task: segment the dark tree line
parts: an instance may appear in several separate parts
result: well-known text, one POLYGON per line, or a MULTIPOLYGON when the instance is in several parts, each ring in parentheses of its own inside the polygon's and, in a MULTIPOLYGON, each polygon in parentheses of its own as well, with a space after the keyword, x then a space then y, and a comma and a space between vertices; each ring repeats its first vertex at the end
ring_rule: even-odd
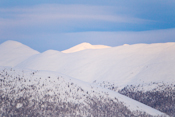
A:
POLYGON ((169 85, 167 85, 163 83, 163 84, 156 88, 156 89, 149 91, 144 91, 138 90, 139 86, 127 86, 118 92, 129 97, 145 104, 163 112, 171 116, 175 116, 175 89, 173 84, 169 85), (162 90, 161 88, 162 86, 162 90), (157 90, 158 89, 160 90, 157 90))

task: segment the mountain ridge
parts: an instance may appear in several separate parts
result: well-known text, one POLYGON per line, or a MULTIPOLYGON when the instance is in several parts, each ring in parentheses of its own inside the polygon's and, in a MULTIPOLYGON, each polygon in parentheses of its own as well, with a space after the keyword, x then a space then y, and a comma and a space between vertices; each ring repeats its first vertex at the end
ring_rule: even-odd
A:
POLYGON ((170 76, 170 83, 175 75, 174 70, 174 62, 175 56, 173 52, 175 48, 175 43, 161 43, 159 44, 140 44, 124 46, 120 46, 106 49, 91 50, 87 50, 82 52, 67 54, 56 53, 51 57, 49 54, 42 57, 44 53, 37 55, 34 59, 26 61, 22 64, 19 64, 15 67, 20 67, 34 69, 42 70, 57 71, 79 79, 88 82, 92 82, 96 80, 102 81, 106 81, 106 80, 120 84, 126 80, 126 83, 132 81, 132 78, 137 79, 140 81, 140 77, 142 77, 149 82, 149 79, 154 81, 156 75, 163 80, 165 76, 170 76), (44 60, 45 65, 40 61, 44 60), (170 69, 170 71, 165 71, 165 69, 170 69), (155 71, 150 73, 150 70, 155 71), (159 71, 161 71, 161 76, 159 72, 159 71), (148 79, 146 77, 152 77, 148 79), (141 74, 145 74, 144 76, 141 74))
POLYGON ((19 42, 15 41, 12 41, 10 40, 5 42, 1 44, 0 45, 0 66, 9 66, 13 67, 20 63, 26 59, 34 55, 39 54, 39 52, 19 42))

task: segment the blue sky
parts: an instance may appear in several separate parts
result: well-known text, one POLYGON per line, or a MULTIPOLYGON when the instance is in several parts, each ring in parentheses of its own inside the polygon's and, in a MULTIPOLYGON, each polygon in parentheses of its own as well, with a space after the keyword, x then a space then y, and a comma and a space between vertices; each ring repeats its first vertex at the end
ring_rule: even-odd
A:
POLYGON ((32 0, 28 1, 16 0, 15 1, 9 0, 0 0, 0 43, 1 43, 7 40, 13 40, 21 42, 25 44, 38 51, 42 52, 49 49, 59 50, 60 51, 66 49, 83 42, 88 42, 92 44, 102 44, 112 46, 117 46, 125 44, 148 43, 154 43, 175 42, 175 0, 94 0, 52 0, 32 0))

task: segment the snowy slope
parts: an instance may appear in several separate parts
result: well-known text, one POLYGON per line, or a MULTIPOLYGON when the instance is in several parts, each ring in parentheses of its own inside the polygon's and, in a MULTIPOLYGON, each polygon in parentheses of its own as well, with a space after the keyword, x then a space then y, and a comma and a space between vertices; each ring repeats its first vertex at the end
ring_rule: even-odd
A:
POLYGON ((48 116, 64 116, 96 116, 139 116, 144 117, 149 115, 165 117, 166 115, 158 111, 143 104, 133 100, 127 97, 112 91, 90 84, 72 78, 59 73, 46 71, 37 71, 14 69, 15 68, 0 67, 0 88, 1 86, 0 95, 0 101, 3 102, 1 106, 0 113, 1 116, 33 116, 43 116, 41 115, 48 116), (104 108, 106 110, 100 110, 104 108))
POLYGON ((27 46, 15 41, 7 41, 3 43, 0 46, 0 66, 12 66, 12 67, 20 63, 26 59, 34 55, 38 54, 40 53, 28 47, 27 46))
POLYGON ((110 48, 110 46, 100 45, 92 45, 89 43, 83 42, 85 43, 82 43, 71 48, 63 51, 61 52, 66 53, 71 53, 80 51, 88 49, 99 49, 110 48))
POLYGON ((87 82, 91 82, 95 81, 100 82, 106 81, 107 82, 111 82, 121 88, 129 84, 140 84, 154 82, 163 82, 161 81, 170 82, 175 82, 175 56, 174 52, 175 48, 175 43, 160 43, 156 44, 144 44, 126 45, 115 47, 103 49, 95 50, 87 50, 81 51, 74 53, 69 53, 65 54, 60 52, 58 52, 51 50, 37 55, 15 66, 21 68, 26 68, 38 70, 42 70, 57 71, 59 72, 87 82))

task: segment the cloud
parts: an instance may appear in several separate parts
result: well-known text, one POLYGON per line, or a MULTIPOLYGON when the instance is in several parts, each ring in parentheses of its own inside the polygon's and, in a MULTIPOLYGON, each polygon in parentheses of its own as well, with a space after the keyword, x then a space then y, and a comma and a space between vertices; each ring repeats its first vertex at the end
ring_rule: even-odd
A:
MULTIPOLYGON (((109 22, 116 23, 137 23, 135 24, 148 22, 148 20, 138 18, 130 15, 130 16, 123 14, 119 14, 115 13, 120 10, 116 8, 114 7, 104 6, 100 6, 80 5, 61 5, 47 4, 45 5, 39 5, 31 7, 25 7, 27 8, 22 7, 10 8, 1 8, 0 11, 1 15, 0 16, 0 27, 3 28, 9 28, 9 27, 13 28, 37 26, 64 26, 69 28, 72 27, 76 27, 77 24, 80 27, 86 27, 86 25, 82 25, 83 23, 87 23, 88 22, 88 25, 94 25, 94 22, 101 22, 101 26, 105 21, 105 23, 109 22), (79 24, 80 22, 81 24, 80 26, 79 24)), ((122 8, 119 9, 121 10, 122 8)))
POLYGON ((143 31, 131 32, 133 31, 119 32, 87 32, 71 33, 67 33, 63 35, 65 36, 64 38, 68 40, 81 40, 86 41, 86 40, 92 43, 100 44, 101 43, 106 44, 112 46, 120 45, 125 44, 145 43, 152 43, 175 42, 175 29, 165 29, 163 30, 157 30, 143 31))

